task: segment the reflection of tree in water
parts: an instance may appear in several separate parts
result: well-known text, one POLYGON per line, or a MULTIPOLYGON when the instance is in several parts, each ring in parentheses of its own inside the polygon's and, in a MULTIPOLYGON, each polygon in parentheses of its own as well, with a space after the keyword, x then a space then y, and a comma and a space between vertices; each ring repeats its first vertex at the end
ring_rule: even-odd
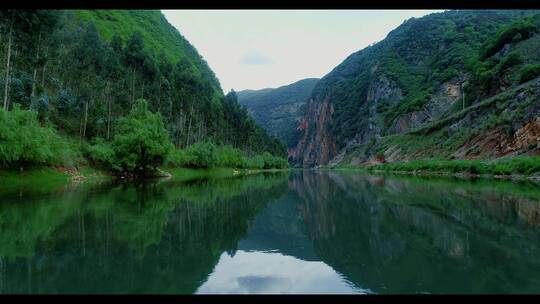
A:
POLYGON ((32 238, 31 245, 20 251, 15 247, 0 258, 0 291, 7 293, 47 292, 123 292, 192 293, 208 277, 223 251, 235 252, 237 240, 244 236, 253 217, 268 201, 274 199, 286 191, 286 175, 260 175, 247 178, 205 179, 183 184, 163 182, 134 185, 115 185, 74 193, 59 202, 57 195, 39 203, 40 208, 48 208, 46 220, 34 220, 33 210, 41 213, 40 209, 29 208, 23 212, 16 206, 2 210, 2 217, 11 218, 10 229, 0 231, 0 239, 32 238), (39 232, 45 227, 49 233, 39 232), (25 217, 25 212, 33 216, 25 217))
POLYGON ((479 183, 403 178, 386 178, 351 174, 321 173, 305 174, 290 184, 302 199, 305 219, 309 232, 313 236, 315 249, 320 258, 357 285, 378 292, 394 293, 419 291, 440 292, 536 292, 540 275, 540 233, 537 228, 537 222, 530 220, 540 207, 540 200, 534 196, 527 186, 479 183))

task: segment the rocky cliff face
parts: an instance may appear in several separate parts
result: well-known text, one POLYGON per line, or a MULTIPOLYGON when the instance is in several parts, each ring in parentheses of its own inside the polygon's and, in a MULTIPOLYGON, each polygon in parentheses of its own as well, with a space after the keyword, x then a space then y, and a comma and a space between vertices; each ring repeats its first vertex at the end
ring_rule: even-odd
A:
POLYGON ((443 115, 448 114, 452 106, 462 98, 462 92, 460 85, 456 79, 452 81, 446 82, 441 85, 434 96, 430 97, 426 104, 421 109, 400 115, 394 121, 389 129, 390 134, 402 133, 422 126, 430 122, 440 119, 443 115))
POLYGON ((298 143, 296 149, 290 151, 289 158, 305 167, 327 163, 336 154, 336 145, 334 137, 329 130, 332 123, 333 105, 327 100, 319 103, 311 99, 308 103, 303 117, 298 128, 303 134, 298 143))
MULTIPOLYGON (((510 137, 505 141, 504 149, 522 150, 536 144, 534 125, 522 125, 536 118, 521 112, 512 112, 510 116, 521 124, 512 124, 507 121, 504 111, 496 106, 471 114, 483 101, 513 89, 519 85, 520 74, 526 66, 540 61, 540 57, 535 55, 530 45, 540 42, 536 27, 540 24, 540 14, 533 18, 535 12, 499 11, 451 11, 408 20, 392 32, 382 41, 351 55, 317 83, 298 127, 301 133, 297 146, 289 151, 289 155, 296 163, 306 167, 323 165, 349 164, 356 165, 379 159, 390 161, 413 159, 420 157, 441 157, 469 158, 472 154, 470 147, 488 134, 487 121, 495 121, 491 131, 504 129, 506 133, 496 132, 499 142, 503 133, 510 137), (519 22, 530 19, 532 30, 510 41, 500 45, 500 49, 484 59, 478 59, 480 54, 505 36, 504 32, 519 31, 524 27, 519 22), (461 111, 469 113, 454 120, 453 124, 434 129, 428 134, 419 134, 410 142, 405 135, 437 124, 461 111), (432 145, 446 145, 448 151, 441 155, 433 154, 439 147, 432 145), (409 148, 415 140, 421 144, 409 148), (513 134, 523 127, 523 131, 513 134)), ((514 101, 507 103, 522 110, 528 106, 514 101)), ((503 98, 516 99, 511 94, 503 98)), ((482 152, 482 157, 489 154, 482 152)))

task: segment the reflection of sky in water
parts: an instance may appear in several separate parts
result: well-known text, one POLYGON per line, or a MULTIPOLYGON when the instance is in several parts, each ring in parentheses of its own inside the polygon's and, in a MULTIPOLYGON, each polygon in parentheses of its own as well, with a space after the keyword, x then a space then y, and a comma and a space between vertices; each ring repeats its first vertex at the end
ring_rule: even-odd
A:
POLYGON ((286 256, 276 252, 248 252, 240 250, 232 257, 226 253, 222 254, 218 263, 206 282, 200 286, 197 292, 202 294, 215 293, 253 294, 300 293, 368 293, 369 291, 356 288, 351 283, 347 281, 330 267, 322 262, 304 261, 290 256, 286 256))

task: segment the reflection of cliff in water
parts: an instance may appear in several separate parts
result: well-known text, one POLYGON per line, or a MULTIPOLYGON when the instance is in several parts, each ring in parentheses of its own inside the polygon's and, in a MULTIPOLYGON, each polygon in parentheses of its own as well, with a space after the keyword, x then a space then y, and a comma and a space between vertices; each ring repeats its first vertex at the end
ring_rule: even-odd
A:
POLYGON ((108 185, 86 191, 65 193, 61 196, 48 196, 42 199, 36 199, 23 206, 19 202, 5 203, 1 206, 2 222, 0 240, 5 245, 7 240, 12 246, 2 246, 0 253, 0 293, 193 293, 212 271, 223 251, 234 252, 239 239, 244 236, 255 214, 270 201, 286 192, 286 175, 260 175, 247 178, 203 179, 181 185, 165 182, 136 185, 108 185))
POLYGON ((312 240, 308 237, 305 231, 306 226, 300 209, 303 205, 299 203, 295 194, 289 193, 276 201, 268 203, 264 209, 257 215, 251 227, 247 236, 238 242, 238 249, 249 251, 278 251, 282 254, 296 257, 305 261, 320 261, 314 252, 312 240))
MULTIPOLYGON (((296 280, 328 285, 330 279, 338 286, 336 271, 361 290, 367 289, 376 293, 443 292, 537 292, 540 285, 540 190, 535 186, 505 182, 372 176, 343 172, 298 171, 291 174, 262 175, 234 178, 198 178, 188 181, 171 180, 139 184, 108 184, 46 193, 4 196, 0 211, 0 293, 193 293, 212 277, 217 279, 209 283, 216 291, 223 287, 214 272, 220 257, 230 266, 247 264, 243 257, 263 256, 270 261, 288 261, 295 266, 296 280), (304 261, 316 261, 328 275, 302 280, 304 261), (272 251, 280 254, 259 252, 272 251)), ((256 269, 259 265, 254 259, 246 270, 256 269)), ((239 273, 224 267, 234 280, 239 273)))
POLYGON ((318 256, 354 283, 377 292, 401 293, 413 290, 431 292, 503 292, 507 291, 536 292, 540 276, 540 235, 537 215, 540 208, 540 201, 528 187, 515 185, 501 189, 495 181, 490 184, 438 180, 433 181, 422 179, 373 177, 356 174, 315 172, 302 174, 290 182, 290 187, 295 190, 304 202, 305 221, 318 256), (529 193, 528 198, 521 193, 529 193))

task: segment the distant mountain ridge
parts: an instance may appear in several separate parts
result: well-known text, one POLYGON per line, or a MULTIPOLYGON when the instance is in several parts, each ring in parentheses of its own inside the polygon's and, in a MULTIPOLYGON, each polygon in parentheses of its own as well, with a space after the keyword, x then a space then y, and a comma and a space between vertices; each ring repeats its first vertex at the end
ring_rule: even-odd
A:
POLYGON ((271 135, 280 139, 289 147, 294 147, 298 140, 300 134, 297 129, 299 121, 303 114, 304 107, 307 102, 312 90, 319 79, 315 78, 309 78, 298 81, 294 83, 276 88, 267 88, 259 90, 245 90, 237 92, 238 99, 239 103, 247 108, 249 114, 271 135))

